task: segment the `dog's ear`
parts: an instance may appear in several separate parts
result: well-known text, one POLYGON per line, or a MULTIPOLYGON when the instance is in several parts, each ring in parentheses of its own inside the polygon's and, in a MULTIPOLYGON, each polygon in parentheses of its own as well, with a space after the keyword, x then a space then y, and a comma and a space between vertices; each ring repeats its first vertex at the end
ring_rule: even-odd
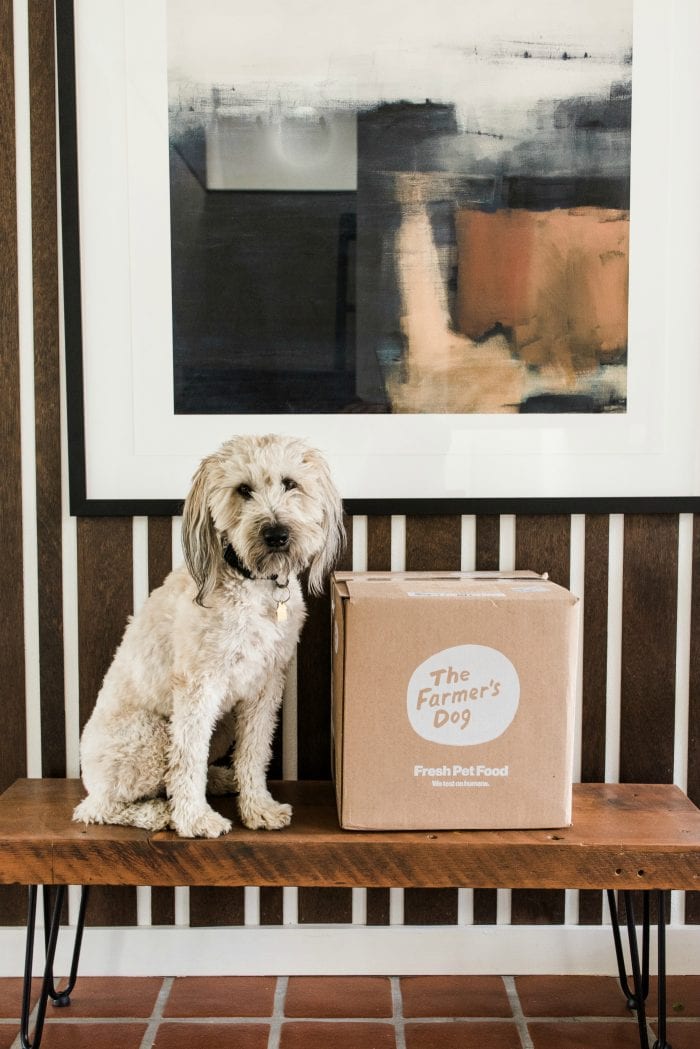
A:
POLYGON ((184 505, 182 528, 182 543, 185 562, 198 590, 195 600, 200 605, 204 606, 204 599, 215 586, 221 555, 220 543, 215 530, 209 507, 209 475, 211 464, 211 457, 201 463, 195 475, 184 505))
POLYGON ((342 500, 332 480, 328 466, 324 458, 315 449, 308 449, 304 456, 305 463, 313 467, 323 506, 326 541, 323 547, 311 562, 308 580, 309 591, 313 594, 320 594, 323 590, 325 578, 332 568, 344 546, 346 537, 343 519, 342 500))

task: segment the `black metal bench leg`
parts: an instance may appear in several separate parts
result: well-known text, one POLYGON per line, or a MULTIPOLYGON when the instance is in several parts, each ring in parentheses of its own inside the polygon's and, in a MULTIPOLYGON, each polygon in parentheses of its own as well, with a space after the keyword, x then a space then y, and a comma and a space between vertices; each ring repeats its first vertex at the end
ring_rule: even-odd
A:
POLYGON ((88 895, 88 886, 83 887, 69 980, 67 987, 57 992, 54 983, 54 962, 62 909, 65 897, 65 886, 57 886, 52 907, 48 889, 44 886, 45 964, 32 1042, 29 1036, 29 1023, 31 1011, 31 990, 36 916, 37 886, 30 886, 28 896, 27 933, 21 1015, 20 1042, 22 1049, 39 1049, 43 1032, 47 1004, 49 997, 56 1006, 70 1005, 70 994, 76 982, 88 895))
MULTIPOLYGON (((632 892, 624 891, 624 896, 633 985, 632 991, 628 982, 617 913, 615 893, 608 889, 608 896, 620 985, 627 1002, 628 1007, 636 1012, 638 1024, 641 1049, 649 1049, 645 1002, 649 992, 650 891, 643 892, 642 945, 642 957, 640 961, 632 892)), ((659 1038, 655 1041, 653 1049, 672 1049, 666 1041, 666 976, 664 894, 660 890, 657 894, 658 904, 658 1015, 659 1038)))

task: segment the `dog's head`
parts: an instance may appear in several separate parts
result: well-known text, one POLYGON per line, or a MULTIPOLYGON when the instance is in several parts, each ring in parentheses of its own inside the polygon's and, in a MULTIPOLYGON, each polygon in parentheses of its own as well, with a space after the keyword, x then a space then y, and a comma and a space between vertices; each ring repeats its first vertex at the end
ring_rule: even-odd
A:
POLYGON ((200 605, 214 587, 222 567, 223 549, 230 543, 242 567, 255 578, 285 577, 309 569, 309 588, 312 593, 322 592, 324 578, 336 559, 344 540, 341 499, 332 481, 328 466, 321 454, 299 439, 275 435, 234 437, 200 464, 184 506, 182 537, 185 561, 198 589, 196 600, 200 605))

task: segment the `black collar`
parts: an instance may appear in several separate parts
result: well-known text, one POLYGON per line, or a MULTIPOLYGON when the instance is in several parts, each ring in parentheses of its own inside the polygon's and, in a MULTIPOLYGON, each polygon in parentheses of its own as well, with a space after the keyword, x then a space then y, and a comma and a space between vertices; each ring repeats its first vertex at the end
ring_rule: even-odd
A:
MULTIPOLYGON (((254 580, 260 577, 255 577, 251 571, 242 563, 239 557, 231 544, 227 544, 223 551, 223 557, 227 564, 233 569, 242 575, 245 579, 254 580)), ((278 574, 274 574, 264 579, 275 582, 278 578, 278 574)))
POLYGON ((231 544, 228 544, 223 551, 223 555, 224 559, 228 565, 247 579, 252 579, 253 577, 252 573, 243 565, 231 544))

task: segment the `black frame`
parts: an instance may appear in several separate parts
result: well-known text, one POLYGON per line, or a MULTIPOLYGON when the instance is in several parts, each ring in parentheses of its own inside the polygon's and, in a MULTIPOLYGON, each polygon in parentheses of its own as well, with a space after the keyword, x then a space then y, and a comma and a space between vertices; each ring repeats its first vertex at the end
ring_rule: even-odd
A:
MULTIPOLYGON (((172 516, 181 514, 183 499, 91 499, 87 497, 82 347, 80 235, 79 215, 74 8, 73 0, 56 0, 57 63, 64 318, 67 397, 68 465, 71 516, 172 516)), ((700 496, 607 497, 462 498, 349 499, 343 503, 347 514, 387 515, 398 514, 425 515, 445 514, 562 513, 671 513, 700 512, 700 496)))

